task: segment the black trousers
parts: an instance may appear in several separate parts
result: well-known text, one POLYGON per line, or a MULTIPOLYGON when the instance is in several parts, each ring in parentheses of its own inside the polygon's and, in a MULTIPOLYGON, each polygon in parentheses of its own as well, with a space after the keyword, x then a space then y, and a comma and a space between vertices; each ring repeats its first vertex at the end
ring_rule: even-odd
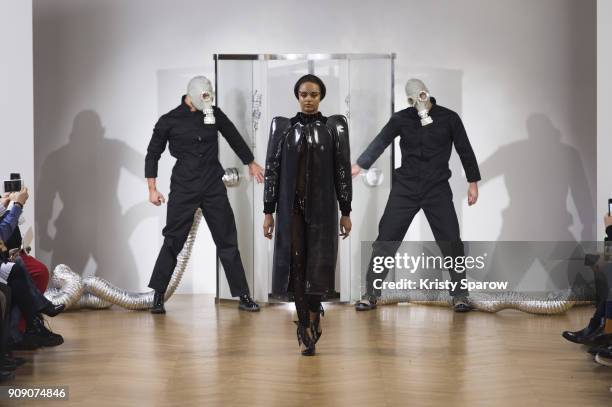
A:
MULTIPOLYGON (((374 280, 379 279, 385 280, 390 270, 386 266, 381 273, 373 273, 373 258, 379 256, 395 256, 414 217, 422 208, 432 230, 434 237, 440 248, 443 256, 464 256, 464 248, 461 240, 457 216, 452 200, 452 191, 447 181, 440 182, 436 185, 425 185, 415 179, 403 178, 398 174, 394 180, 384 213, 379 223, 379 234, 373 245, 373 251, 367 271, 366 280, 366 294, 379 297, 382 290, 374 288, 374 280)), ((461 288, 461 280, 465 278, 464 274, 449 269, 451 281, 458 283, 456 290, 450 292, 451 296, 464 296, 468 294, 467 290, 461 288)))
POLYGON ((238 247, 236 226, 233 212, 228 199, 226 187, 220 177, 214 177, 206 181, 199 192, 171 190, 168 201, 166 226, 163 230, 164 242, 161 248, 148 286, 156 291, 165 292, 177 263, 177 257, 182 249, 192 225, 195 212, 198 207, 202 209, 203 215, 208 225, 217 249, 217 254, 225 271, 231 293, 235 297, 249 293, 249 289, 238 247))

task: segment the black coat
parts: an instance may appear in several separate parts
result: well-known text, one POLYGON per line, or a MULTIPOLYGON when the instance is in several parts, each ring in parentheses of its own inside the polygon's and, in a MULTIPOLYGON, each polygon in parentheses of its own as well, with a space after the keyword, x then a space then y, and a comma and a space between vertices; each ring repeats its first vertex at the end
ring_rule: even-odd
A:
POLYGON ((352 186, 348 124, 345 116, 337 115, 326 118, 320 114, 316 120, 304 124, 299 115, 292 119, 277 117, 272 120, 267 150, 264 193, 264 211, 271 214, 277 209, 272 282, 272 294, 282 298, 288 294, 291 259, 291 226, 296 186, 298 159, 297 147, 302 139, 306 136, 306 183, 304 216, 306 225, 306 293, 328 295, 334 292, 335 273, 338 243, 338 203, 343 214, 348 216, 351 210, 352 186))

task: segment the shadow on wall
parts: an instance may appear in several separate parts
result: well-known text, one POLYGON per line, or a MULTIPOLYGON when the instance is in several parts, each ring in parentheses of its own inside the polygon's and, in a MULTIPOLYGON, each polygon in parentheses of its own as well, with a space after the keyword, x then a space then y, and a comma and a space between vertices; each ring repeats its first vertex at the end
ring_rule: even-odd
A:
POLYGON ((503 223, 498 240, 514 240, 518 236, 530 241, 576 241, 570 229, 573 223, 573 218, 567 208, 567 198, 570 193, 577 209, 579 218, 575 220, 583 226, 581 240, 592 240, 594 222, 593 205, 589 187, 579 152, 573 147, 561 141, 561 133, 545 114, 531 114, 526 123, 528 138, 503 146, 479 166, 484 177, 481 186, 499 176, 503 176, 510 202, 508 207, 503 210, 502 215, 503 223))
POLYGON ((95 264, 95 272, 91 273, 113 282, 121 281, 122 288, 133 289, 140 286, 134 254, 130 250, 129 239, 134 230, 143 219, 157 216, 152 205, 145 201, 129 208, 124 212, 120 204, 118 188, 122 167, 142 180, 144 156, 120 140, 104 138, 105 131, 98 113, 86 109, 75 116, 69 143, 49 154, 43 164, 37 192, 37 220, 46 222, 38 225, 40 248, 51 253, 50 263, 53 268, 58 264, 65 264, 82 276, 91 261, 95 264), (57 197, 62 208, 56 209, 57 197))

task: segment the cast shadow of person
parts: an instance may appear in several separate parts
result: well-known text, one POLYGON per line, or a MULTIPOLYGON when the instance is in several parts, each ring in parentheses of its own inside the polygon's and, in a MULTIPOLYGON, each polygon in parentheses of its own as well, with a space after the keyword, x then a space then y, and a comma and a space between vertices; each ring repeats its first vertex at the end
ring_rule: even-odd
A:
POLYGON ((546 289, 563 289, 575 284, 577 276, 582 270, 565 261, 547 269, 547 265, 555 264, 555 260, 564 260, 581 257, 577 239, 571 231, 573 218, 567 207, 568 195, 572 197, 578 214, 577 223, 582 224, 582 240, 592 240, 594 220, 593 205, 589 187, 579 152, 572 146, 561 141, 561 132, 545 114, 531 114, 526 123, 528 138, 501 147, 480 166, 483 177, 481 187, 498 177, 502 177, 509 196, 509 206, 502 211, 503 222, 494 257, 490 258, 491 272, 486 275, 488 279, 502 277, 511 281, 509 288, 515 287, 524 277, 534 262, 539 261, 548 272, 546 289))
POLYGON ((105 138, 105 129, 98 114, 91 110, 84 110, 75 116, 68 143, 48 155, 43 164, 37 191, 37 217, 40 248, 50 252, 52 269, 58 264, 65 264, 82 276, 90 259, 96 264, 96 275, 129 290, 140 286, 135 258, 130 248, 129 239, 134 230, 144 218, 158 216, 147 201, 136 204, 124 211, 120 203, 118 189, 122 168, 142 179, 144 156, 120 140, 105 138), (55 219, 55 233, 52 237, 48 230, 54 215, 54 202, 57 196, 61 202, 61 208, 55 219))

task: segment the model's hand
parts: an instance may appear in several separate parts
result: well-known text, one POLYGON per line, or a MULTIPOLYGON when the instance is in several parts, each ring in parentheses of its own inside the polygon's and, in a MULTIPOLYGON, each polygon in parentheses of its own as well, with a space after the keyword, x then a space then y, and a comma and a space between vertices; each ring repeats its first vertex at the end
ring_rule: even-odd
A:
POLYGON ((605 216, 604 214, 604 220, 605 226, 606 228, 612 225, 612 216, 610 216, 606 214, 605 216))
POLYGON ((25 204, 29 197, 28 189, 26 187, 22 187, 21 191, 11 193, 9 196, 11 201, 19 203, 23 206, 25 204))
POLYGON ((468 205, 470 206, 475 205, 478 199, 478 187, 476 182, 473 182, 469 184, 468 193, 468 205))
POLYGON ((353 164, 351 168, 351 174, 353 178, 360 174, 360 173, 362 169, 358 164, 353 164))
POLYGON ((160 206, 163 203, 165 203, 165 199, 163 195, 158 191, 155 189, 149 191, 149 201, 156 206, 160 206))
POLYGON ((264 180, 264 172, 262 167, 254 161, 249 164, 248 165, 249 169, 249 173, 258 183, 262 183, 264 180))
POLYGON ((352 227, 352 222, 349 216, 342 216, 340 220, 340 236, 342 236, 344 240, 348 237, 351 231, 352 227))
POLYGON ((264 219, 263 228, 263 232, 265 237, 269 239, 272 239, 272 235, 274 231, 274 218, 272 214, 266 214, 264 219))

